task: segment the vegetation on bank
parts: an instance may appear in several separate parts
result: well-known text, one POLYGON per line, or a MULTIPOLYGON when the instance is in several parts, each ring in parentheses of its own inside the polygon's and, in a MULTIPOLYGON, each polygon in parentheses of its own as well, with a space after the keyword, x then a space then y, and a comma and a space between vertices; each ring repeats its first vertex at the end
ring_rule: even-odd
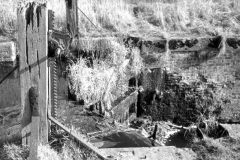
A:
POLYGON ((208 138, 206 139, 192 144, 191 147, 194 152, 197 153, 198 158, 196 159, 201 160, 236 160, 240 159, 240 139, 234 139, 230 137, 226 137, 228 138, 224 138, 216 139, 208 138))
MULTIPOLYGON (((119 97, 124 95, 129 89, 129 84, 128 80, 133 77, 139 74, 142 70, 144 66, 140 53, 139 49, 135 48, 127 48, 122 44, 118 43, 114 41, 111 41, 108 49, 108 53, 105 58, 96 59, 92 56, 78 59, 76 63, 71 64, 69 67, 69 71, 70 87, 72 92, 77 95, 78 98, 84 100, 84 104, 89 106, 90 105, 99 102, 101 103, 101 109, 103 108, 108 109, 112 108, 111 103, 119 97)), ((102 110, 100 114, 105 113, 102 110)))
MULTIPOLYGON (((80 36, 84 37, 88 36, 92 37, 97 36, 117 34, 131 34, 143 37, 165 37, 182 35, 187 36, 187 35, 210 36, 218 35, 235 36, 240 34, 240 14, 239 9, 240 5, 238 0, 113 0, 78 0, 78 6, 89 18, 95 25, 94 27, 79 10, 79 30, 80 36)), ((19 4, 23 5, 34 0, 1 0, 0 15, 0 28, 3 29, 7 32, 12 33, 17 31, 17 8, 19 4)), ((66 21, 66 8, 64 0, 48 0, 49 8, 55 12, 55 28, 61 30, 66 28, 65 19, 66 21)), ((46 2, 47 0, 38 0, 38 2, 46 2)))

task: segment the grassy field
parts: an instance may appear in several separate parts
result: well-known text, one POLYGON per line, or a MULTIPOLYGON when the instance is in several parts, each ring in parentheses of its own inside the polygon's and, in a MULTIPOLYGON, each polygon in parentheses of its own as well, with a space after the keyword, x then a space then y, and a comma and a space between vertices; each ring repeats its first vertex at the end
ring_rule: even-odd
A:
MULTIPOLYGON (((240 34, 240 14, 239 9, 240 5, 238 0, 113 0, 78 0, 78 6, 98 28, 94 27, 79 10, 79 31, 81 36, 100 36, 104 34, 131 34, 146 37, 152 36, 163 37, 184 35, 185 36, 191 35, 204 36, 224 35, 229 36, 235 36, 240 34)), ((4 28, 8 31, 17 30, 17 7, 21 4, 25 4, 28 2, 34 0, 1 0, 0 15, 0 28, 4 28)), ((65 0, 48 0, 49 8, 55 11, 56 19, 55 21, 56 25, 56 29, 63 29, 66 27, 64 23, 66 18, 65 13, 65 0)), ((47 0, 38 0, 38 2, 43 2, 47 0)))

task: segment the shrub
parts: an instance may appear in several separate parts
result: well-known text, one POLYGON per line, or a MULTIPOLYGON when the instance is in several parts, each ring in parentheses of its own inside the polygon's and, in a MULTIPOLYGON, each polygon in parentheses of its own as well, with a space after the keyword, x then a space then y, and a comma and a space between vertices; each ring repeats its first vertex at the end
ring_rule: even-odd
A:
POLYGON ((88 59, 81 58, 75 63, 69 67, 69 74, 71 85, 70 85, 72 90, 79 98, 84 100, 85 104, 88 105, 93 104, 97 102, 102 102, 103 108, 107 109, 111 109, 111 103, 128 90, 128 81, 131 77, 136 75, 140 73, 143 66, 142 60, 140 56, 139 50, 135 49, 130 50, 124 47, 126 46, 120 44, 116 42, 111 42, 110 50, 110 54, 104 59, 96 59, 92 60, 92 62, 88 59))

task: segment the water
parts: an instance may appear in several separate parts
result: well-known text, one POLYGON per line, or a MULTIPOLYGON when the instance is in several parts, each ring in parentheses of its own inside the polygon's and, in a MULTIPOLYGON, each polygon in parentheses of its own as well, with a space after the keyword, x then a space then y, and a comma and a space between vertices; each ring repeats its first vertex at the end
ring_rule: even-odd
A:
POLYGON ((187 140, 185 140, 183 136, 184 136, 183 133, 179 132, 178 133, 171 135, 166 141, 165 146, 174 146, 178 148, 184 148, 188 147, 188 143, 189 144, 187 140))
POLYGON ((139 133, 135 131, 129 131, 127 132, 118 132, 108 135, 104 137, 99 137, 93 140, 91 140, 92 143, 101 142, 103 142, 103 145, 98 148, 121 148, 138 147, 153 147, 160 146, 159 144, 147 138, 146 138, 139 133))

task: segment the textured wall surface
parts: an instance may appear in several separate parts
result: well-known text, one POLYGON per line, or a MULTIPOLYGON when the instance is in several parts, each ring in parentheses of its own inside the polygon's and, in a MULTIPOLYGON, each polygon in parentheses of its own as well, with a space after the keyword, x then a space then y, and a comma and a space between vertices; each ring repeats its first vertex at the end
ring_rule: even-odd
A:
MULTIPOLYGON (((2 137, 14 135, 20 131, 21 112, 20 101, 20 92, 19 75, 18 71, 16 71, 10 75, 1 85, 0 83, 0 137, 2 137)), ((14 42, 5 42, 0 44, 0 79, 1 79, 7 74, 11 71, 16 64, 15 59, 15 52, 14 42)))
POLYGON ((162 43, 151 43, 150 45, 142 42, 142 57, 145 59, 147 68, 153 69, 152 72, 145 73, 145 75, 143 78, 143 85, 148 89, 152 90, 156 88, 160 89, 163 84, 164 78, 162 74, 155 68, 160 68, 172 73, 176 73, 182 76, 184 82, 192 82, 197 81, 204 77, 209 82, 213 82, 221 84, 227 86, 222 89, 222 93, 226 98, 230 99, 231 103, 224 106, 223 111, 221 116, 221 120, 229 122, 240 122, 240 75, 240 52, 239 45, 240 47, 240 42, 238 38, 228 38, 224 41, 222 37, 216 37, 214 38, 206 38, 192 39, 188 38, 178 39, 172 39, 165 43, 165 40, 153 40, 162 43), (166 49, 164 51, 164 45, 166 49))

